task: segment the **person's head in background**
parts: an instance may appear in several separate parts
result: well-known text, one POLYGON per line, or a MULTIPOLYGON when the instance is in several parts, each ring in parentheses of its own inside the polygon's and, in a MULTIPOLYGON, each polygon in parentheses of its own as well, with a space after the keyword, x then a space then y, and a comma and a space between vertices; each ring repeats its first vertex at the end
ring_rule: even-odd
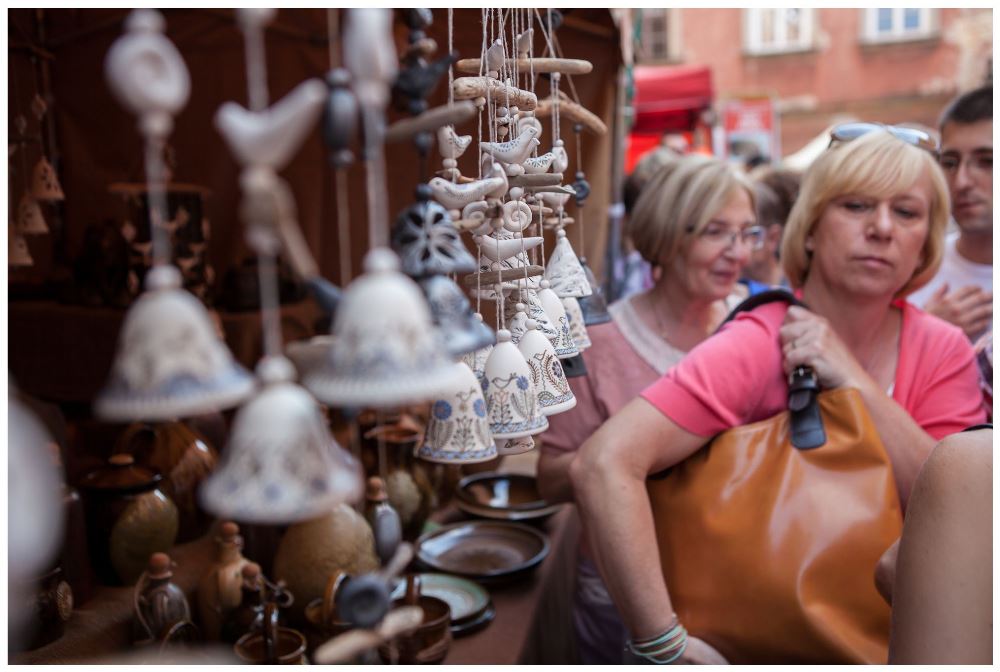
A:
POLYGON ((782 236, 785 224, 797 197, 801 176, 795 171, 766 167, 759 168, 752 173, 756 197, 758 224, 764 229, 764 242, 761 248, 752 252, 745 273, 745 278, 764 285, 774 286, 786 284, 779 257, 782 236))
POLYGON ((690 144, 685 136, 679 133, 666 133, 661 138, 661 146, 673 152, 678 155, 683 155, 687 153, 690 148, 690 144))
POLYGON ((957 246, 959 253, 976 263, 992 263, 992 85, 973 90, 955 98, 943 112, 940 121, 941 141, 940 164, 949 185, 952 215, 961 232, 957 246))

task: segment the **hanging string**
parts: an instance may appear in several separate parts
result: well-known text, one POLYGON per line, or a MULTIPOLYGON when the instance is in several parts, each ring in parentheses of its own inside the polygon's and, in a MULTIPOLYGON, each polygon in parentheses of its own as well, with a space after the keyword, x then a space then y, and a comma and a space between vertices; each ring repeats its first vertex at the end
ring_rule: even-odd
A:
MULTIPOLYGON (((341 287, 346 287, 352 279, 351 258, 351 238, 346 167, 335 167, 334 171, 338 237, 339 259, 341 287)), ((329 54, 331 71, 339 67, 339 56, 335 45, 339 30, 339 10, 329 8, 327 12, 329 54)))
MULTIPOLYGON (((448 55, 454 51, 453 46, 453 36, 454 32, 453 15, 453 7, 447 8, 448 24, 448 55)), ((449 106, 454 105, 454 93, 453 89, 454 71, 453 64, 450 64, 448 71, 448 102, 449 106)))
MULTIPOLYGON (((580 252, 586 256, 586 252, 584 244, 584 232, 583 205, 579 204, 577 209, 579 237, 580 252)), ((583 173, 584 171, 583 166, 581 144, 581 137, 582 131, 573 130, 576 137, 576 167, 578 172, 583 173)))

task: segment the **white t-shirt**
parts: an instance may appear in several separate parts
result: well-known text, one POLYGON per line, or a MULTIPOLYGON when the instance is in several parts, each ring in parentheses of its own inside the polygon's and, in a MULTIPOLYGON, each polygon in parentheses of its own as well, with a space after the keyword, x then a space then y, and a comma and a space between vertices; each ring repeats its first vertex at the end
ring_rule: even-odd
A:
POLYGON ((992 292, 993 264, 982 264, 973 262, 960 255, 956 249, 956 243, 959 236, 958 231, 948 235, 946 239, 942 264, 937 274, 928 284, 907 297, 910 302, 922 308, 943 283, 948 283, 950 292, 969 285, 977 285, 985 291, 992 292))

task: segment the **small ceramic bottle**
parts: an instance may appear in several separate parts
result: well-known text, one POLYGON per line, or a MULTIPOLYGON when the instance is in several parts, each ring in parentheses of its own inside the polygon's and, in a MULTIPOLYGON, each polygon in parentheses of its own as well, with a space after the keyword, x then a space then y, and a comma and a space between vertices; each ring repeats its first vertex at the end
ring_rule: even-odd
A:
POLYGON ((219 528, 219 533, 215 538, 216 550, 215 561, 199 582, 197 593, 202 632, 207 640, 219 640, 223 623, 234 609, 240 605, 242 596, 242 570, 250 562, 242 556, 243 540, 239 533, 239 527, 236 523, 227 521, 222 523, 219 528))
POLYGON ((173 577, 172 562, 168 554, 157 552, 150 556, 147 570, 140 578, 134 590, 133 610, 134 640, 137 644, 141 644, 159 641, 165 638, 175 624, 190 621, 190 611, 184 592, 169 580, 173 577))
POLYGON ((384 481, 378 475, 368 478, 367 484, 365 517, 372 529, 375 541, 375 550, 382 565, 386 565, 393 556, 402 540, 402 527, 399 514, 390 504, 384 481))
POLYGON ((265 603, 264 582, 260 570, 260 565, 248 561, 241 570, 241 600, 239 605, 221 625, 221 638, 224 642, 234 643, 246 634, 261 628, 265 603))

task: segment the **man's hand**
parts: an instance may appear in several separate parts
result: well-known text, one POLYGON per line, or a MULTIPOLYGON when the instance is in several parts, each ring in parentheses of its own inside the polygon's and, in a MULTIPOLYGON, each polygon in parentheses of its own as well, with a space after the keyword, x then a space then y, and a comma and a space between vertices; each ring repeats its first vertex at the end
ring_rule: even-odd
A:
POLYGON ((949 286, 945 283, 933 294, 924 307, 925 311, 960 327, 970 339, 975 338, 987 328, 992 318, 992 293, 982 290, 979 286, 971 285, 949 292, 949 286))

